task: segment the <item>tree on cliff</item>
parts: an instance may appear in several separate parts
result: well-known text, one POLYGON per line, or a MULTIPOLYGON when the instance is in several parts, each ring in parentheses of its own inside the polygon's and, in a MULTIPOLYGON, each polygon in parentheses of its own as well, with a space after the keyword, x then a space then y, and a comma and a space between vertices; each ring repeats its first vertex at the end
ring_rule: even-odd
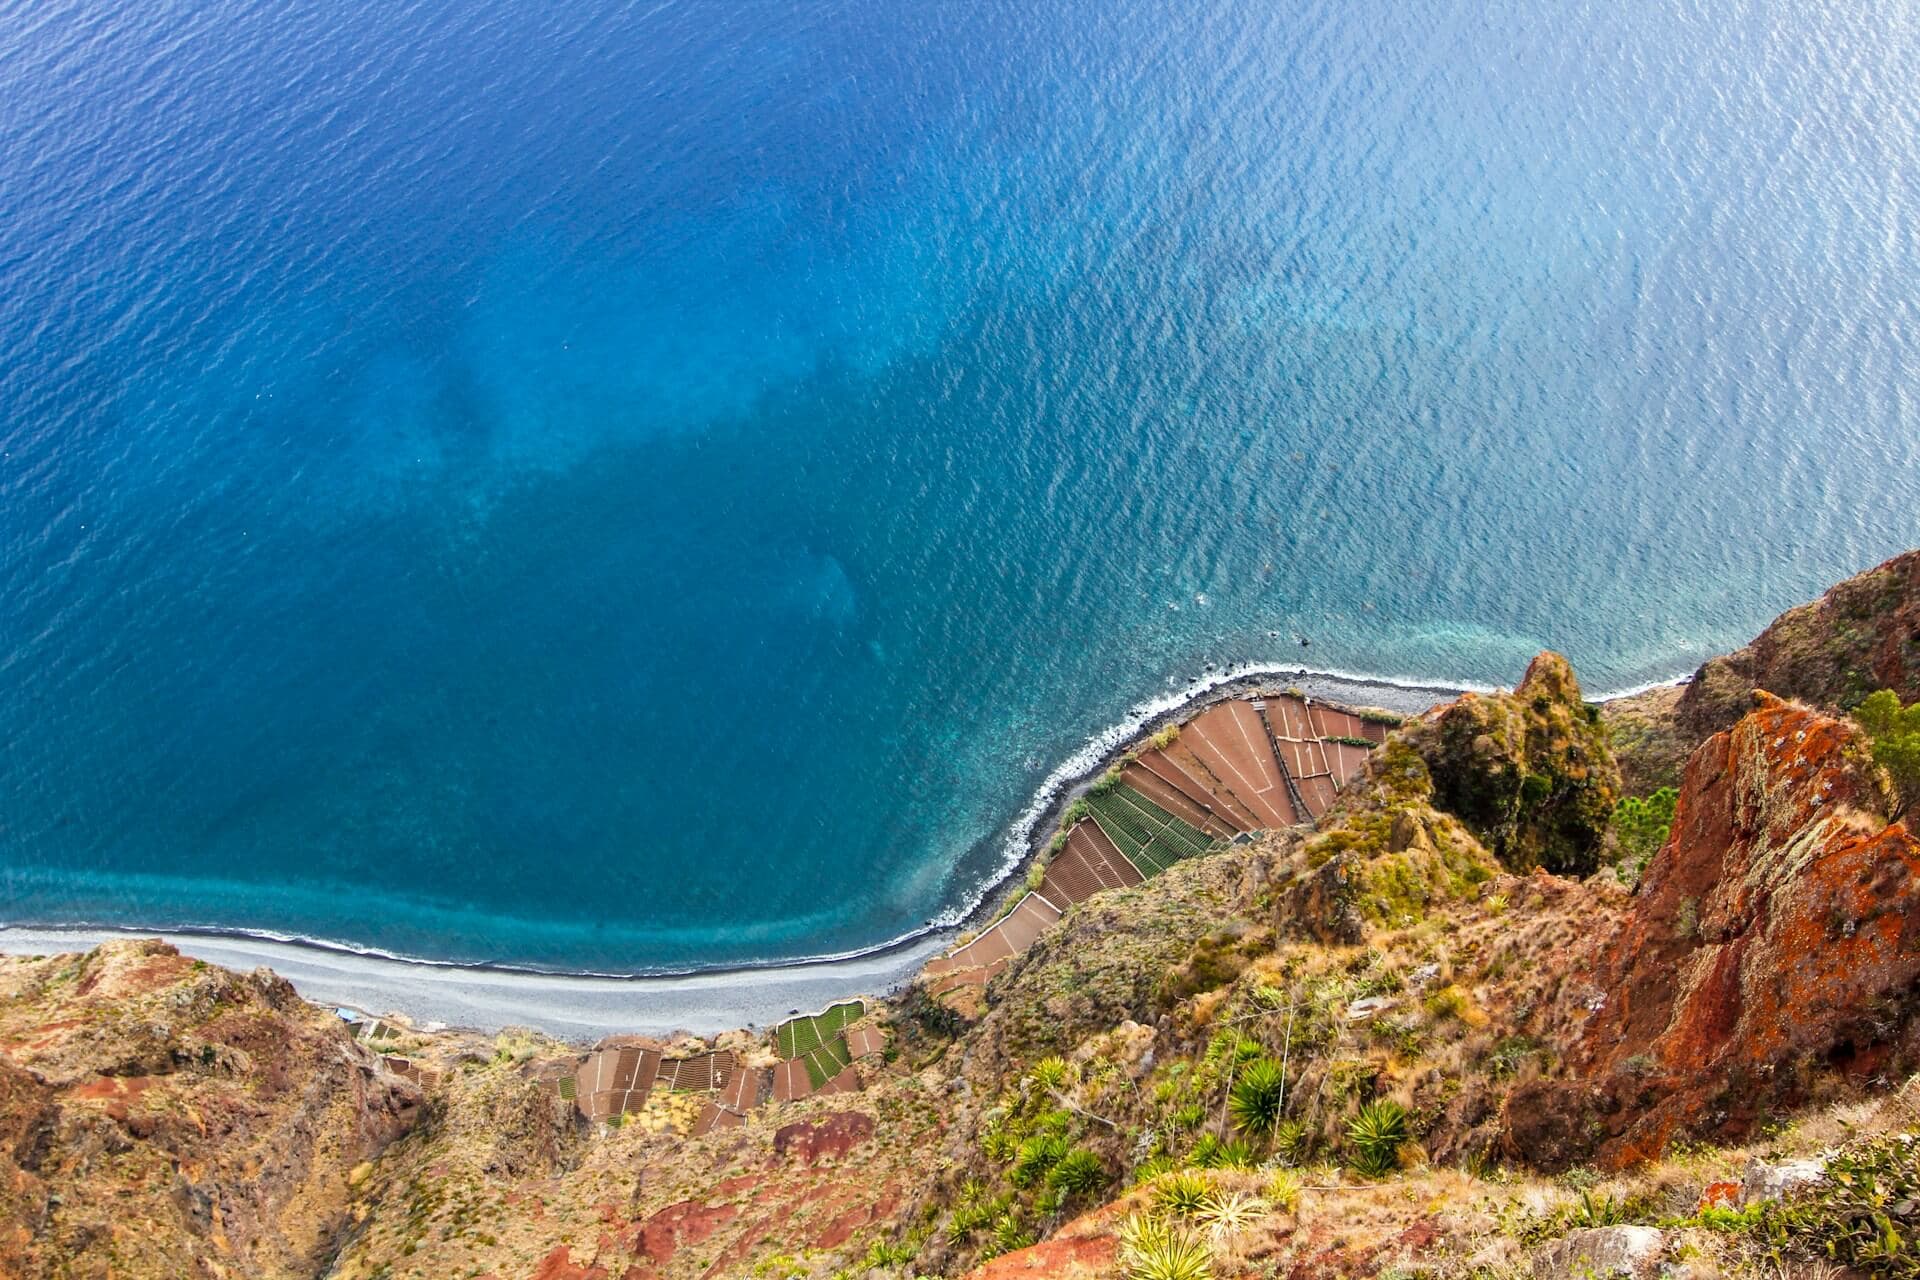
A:
POLYGON ((1895 789, 1898 807, 1893 817, 1901 817, 1920 794, 1920 700, 1902 709, 1898 698, 1892 691, 1883 689, 1864 699, 1855 710, 1855 718, 1872 740, 1873 757, 1888 773, 1895 789))

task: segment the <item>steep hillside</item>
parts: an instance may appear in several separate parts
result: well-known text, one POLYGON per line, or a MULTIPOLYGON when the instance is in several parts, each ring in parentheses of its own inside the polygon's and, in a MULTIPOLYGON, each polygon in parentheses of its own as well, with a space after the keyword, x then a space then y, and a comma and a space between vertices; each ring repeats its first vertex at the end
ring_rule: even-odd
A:
MULTIPOLYGON (((1330 736, 1348 770, 1292 812, 1318 820, 1261 828, 1199 787, 1156 791, 1211 838, 1138 882, 1093 891, 958 986, 951 966, 898 997, 859 1008, 828 1030, 856 1040, 806 1089, 778 1035, 656 1045, 618 1037, 599 1055, 537 1036, 371 1030, 385 1058, 265 972, 240 978, 146 943, 0 966, 0 1277, 328 1276, 343 1280, 656 1280, 740 1277, 1113 1277, 1674 1277, 1920 1274, 1920 1085, 1920 843, 1895 807, 1861 730, 1837 712, 1856 679, 1913 678, 1898 635, 1913 586, 1909 556, 1792 613, 1706 682, 1604 709, 1588 705, 1566 660, 1542 653, 1511 692, 1465 696, 1397 728, 1330 736), (1832 660, 1802 679, 1820 706, 1744 688, 1736 714, 1696 741, 1691 723, 1721 715, 1734 681, 1784 674, 1809 643, 1832 660), (1671 782, 1678 790, 1636 859, 1620 859, 1619 801, 1671 782), (725 1058, 734 1075, 650 1087, 666 1068, 725 1058), (1844 618, 1872 620, 1834 649, 1844 618)), ((1233 724, 1269 728, 1275 759, 1304 758, 1312 737, 1280 737, 1295 706, 1274 693, 1215 715, 1223 735, 1165 730, 1137 758, 1192 786, 1233 724)))
MULTIPOLYGON (((1920 974, 1920 841, 1886 817, 1887 796, 1848 723, 1762 695, 1757 709, 1693 754, 1672 835, 1631 897, 1610 882, 1501 870, 1457 818, 1437 810, 1431 769, 1411 750, 1462 710, 1445 708, 1379 753, 1374 778, 1310 837, 1263 850, 1271 886, 1254 900, 1275 903, 1273 950, 1241 948, 1215 988, 1164 1002, 1150 1025, 1127 1024, 1025 1066, 974 1131, 980 1154, 957 1153, 946 1246, 922 1255, 939 1272, 956 1256, 989 1256, 1074 1203, 1028 1165, 1088 1150, 1123 1198, 1047 1232, 1054 1240, 982 1267, 977 1275, 1110 1275, 1130 1259, 1152 1276, 1141 1234, 1175 1238, 1224 1275, 1370 1275, 1392 1265, 1434 1275, 1491 1276, 1566 1254, 1571 1275, 1595 1261, 1568 1229, 1640 1224, 1647 1273, 1687 1252, 1719 1256, 1733 1275, 1778 1250, 1810 1260, 1835 1229, 1818 1200, 1774 1210, 1763 1158, 1815 1151, 1777 1139, 1794 1125, 1839 1137, 1817 1108, 1847 1097, 1870 1097, 1920 1067, 1915 978, 1920 974), (1608 1202, 1570 1199, 1605 1174, 1555 1184, 1537 1178, 1588 1164, 1617 1172, 1608 1202), (1763 1157, 1759 1189, 1740 1188, 1748 1157, 1763 1157), (1697 1153, 1760 1139, 1760 1147, 1703 1161, 1697 1153)), ((1883 1182, 1920 1177, 1909 1145, 1872 1146, 1883 1182)), ((1920 1217, 1895 1195, 1887 1230, 1910 1263, 1920 1217)), ((1889 1131, 1912 1121, 1907 1103, 1873 1114, 1889 1131)), ((1801 1168, 1803 1191, 1820 1185, 1818 1162, 1801 1168)), ((1822 1159, 1850 1160, 1858 1137, 1822 1159)), ((1186 963, 1220 948, 1203 937, 1186 963)))
POLYGON ((1747 647, 1704 663, 1685 690, 1676 709, 1676 720, 1690 744, 1731 726, 1747 711, 1756 688, 1832 711, 1848 710, 1874 689, 1893 689, 1905 704, 1920 699, 1920 550, 1906 552, 1831 588, 1820 599, 1782 614, 1747 647))
POLYGON ((157 942, 111 943, 83 956, 0 958, 0 1276, 135 1278, 312 1276, 323 1266, 347 1220, 350 1187, 365 1163, 412 1126, 420 1110, 420 1091, 351 1040, 337 1018, 300 1000, 288 984, 263 970, 244 977, 194 961, 157 942))

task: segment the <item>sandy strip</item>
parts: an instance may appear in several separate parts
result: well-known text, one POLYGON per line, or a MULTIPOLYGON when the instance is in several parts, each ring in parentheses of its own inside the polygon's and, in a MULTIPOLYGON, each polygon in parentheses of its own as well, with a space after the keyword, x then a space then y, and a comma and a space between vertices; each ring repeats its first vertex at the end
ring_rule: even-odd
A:
POLYGON ((797 1011, 808 1012, 856 995, 881 996, 906 983, 929 958, 951 943, 951 934, 933 934, 901 948, 846 960, 773 968, 709 972, 671 977, 605 978, 426 964, 247 937, 82 929, 0 928, 0 953, 35 954, 82 951, 110 938, 161 937, 191 956, 241 972, 264 964, 291 981, 306 999, 375 1014, 400 1011, 416 1022, 493 1031, 505 1026, 527 1026, 568 1040, 592 1040, 616 1032, 663 1036, 682 1031, 709 1036, 729 1029, 769 1027, 797 1011))

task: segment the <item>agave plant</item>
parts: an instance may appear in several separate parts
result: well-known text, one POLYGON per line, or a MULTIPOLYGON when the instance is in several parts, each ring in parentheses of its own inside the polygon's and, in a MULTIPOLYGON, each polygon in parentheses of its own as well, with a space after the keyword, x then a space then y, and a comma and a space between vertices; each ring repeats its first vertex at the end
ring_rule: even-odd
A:
POLYGON ((1211 1252, 1203 1241, 1184 1231, 1170 1229, 1138 1248, 1124 1250, 1122 1259, 1126 1269, 1127 1280, 1211 1280, 1213 1273, 1211 1252))
POLYGON ((1272 1206, 1268 1201, 1245 1193, 1237 1193, 1216 1197, 1198 1214, 1198 1223, 1206 1229, 1215 1246, 1222 1247, 1229 1245, 1271 1212, 1272 1206))
POLYGON ((1165 1219, 1150 1214, 1136 1213, 1128 1216, 1121 1225, 1118 1236, 1122 1257, 1131 1256, 1170 1236, 1174 1230, 1165 1219))
POLYGON ((1213 1134, 1206 1134, 1199 1139, 1189 1153, 1187 1162, 1193 1167, 1211 1169, 1243 1169, 1253 1167, 1255 1161, 1252 1149, 1247 1142, 1238 1139, 1223 1141, 1213 1134))
POLYGON ((1059 1090, 1066 1084, 1070 1069, 1064 1059, 1057 1057, 1048 1057, 1034 1064, 1029 1073, 1030 1078, 1040 1088, 1048 1090, 1059 1090))
POLYGON ((1266 1187, 1266 1197, 1279 1211, 1291 1213, 1297 1208, 1303 1189, 1301 1176, 1288 1168, 1274 1171, 1269 1178, 1266 1187))
POLYGON ((1186 1218, 1195 1218, 1215 1200, 1216 1192, 1212 1179, 1200 1172, 1184 1170, 1167 1176, 1154 1187, 1154 1199, 1156 1206, 1164 1213, 1186 1218))
POLYGON ((1305 1164, 1312 1151, 1313 1134, 1301 1120, 1289 1119, 1279 1121, 1274 1127, 1272 1136, 1274 1151, 1282 1159, 1295 1166, 1305 1164))
POLYGON ((1028 1139, 1020 1145, 1017 1156, 1007 1176, 1014 1186, 1024 1188, 1032 1185, 1046 1175, 1069 1152, 1069 1145, 1064 1137, 1053 1134, 1041 1134, 1028 1139))
POLYGON ((1084 1148, 1077 1148, 1070 1151, 1057 1162, 1048 1173, 1047 1178, 1050 1186, 1066 1196, 1090 1193, 1106 1181, 1107 1173, 1105 1166, 1096 1154, 1084 1148))
POLYGON ((1132 1180, 1134 1185, 1140 1185, 1150 1182, 1164 1174, 1173 1171, 1177 1166, 1171 1156, 1162 1153, 1154 1155, 1140 1163, 1133 1171, 1132 1180))
POLYGON ((1366 1176, 1383 1176, 1396 1166, 1400 1149, 1408 1139, 1407 1112, 1399 1104, 1387 1099, 1379 1099, 1365 1105, 1347 1126, 1347 1139, 1352 1148, 1351 1165, 1366 1176))
POLYGON ((1014 1252, 1034 1244, 1034 1238, 1013 1211, 1002 1215, 995 1225, 993 1246, 1000 1253, 1014 1252))
POLYGON ((1286 1080, 1283 1065, 1268 1057, 1262 1057, 1246 1065, 1235 1081, 1229 1097, 1229 1109, 1237 1127, 1246 1132, 1261 1134, 1272 1132, 1280 1119, 1285 1100, 1286 1080))

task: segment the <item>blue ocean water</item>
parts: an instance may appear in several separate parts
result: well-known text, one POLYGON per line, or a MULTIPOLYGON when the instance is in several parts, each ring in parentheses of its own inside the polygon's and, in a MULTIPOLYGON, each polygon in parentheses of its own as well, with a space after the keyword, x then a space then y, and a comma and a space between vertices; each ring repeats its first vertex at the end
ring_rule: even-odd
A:
POLYGON ((1470 4, 1434 0, 944 3, 850 0, 120 4, 101 0, 0 0, 0 918, 262 928, 434 956, 610 970, 785 958, 870 946, 967 903, 1039 779, 1096 731, 1221 663, 1297 659, 1357 672, 1509 684, 1538 647, 1567 651, 1595 691, 1668 676, 1743 640, 1780 609, 1920 538, 1920 34, 1903 7, 1822 3, 1470 4))

